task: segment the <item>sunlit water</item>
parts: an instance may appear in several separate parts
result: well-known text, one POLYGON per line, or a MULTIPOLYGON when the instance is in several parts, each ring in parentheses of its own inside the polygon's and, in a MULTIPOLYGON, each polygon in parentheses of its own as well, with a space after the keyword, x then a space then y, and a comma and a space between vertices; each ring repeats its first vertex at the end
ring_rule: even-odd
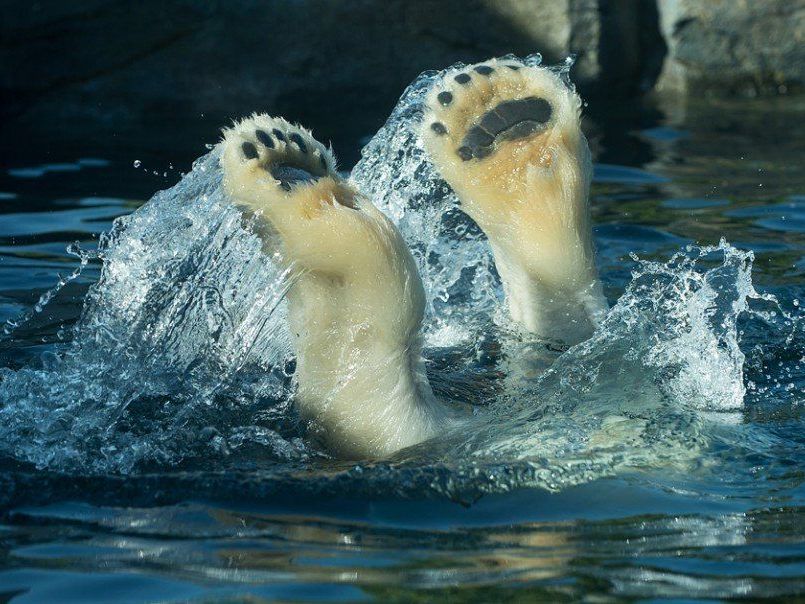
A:
POLYGON ((0 415, 0 596, 15 595, 21 601, 120 601, 259 598, 292 600, 445 598, 492 601, 510 598, 561 600, 597 594, 616 598, 786 596, 805 592, 804 438, 805 328, 799 302, 805 303, 805 191, 802 102, 795 99, 690 107, 688 113, 633 110, 590 126, 597 157, 593 204, 599 260, 612 310, 600 330, 588 341, 566 351, 516 332, 501 311, 500 288, 483 235, 455 208, 455 199, 427 162, 414 133, 428 73, 410 87, 384 128, 368 143, 351 179, 397 222, 416 256, 429 295, 424 339, 430 377, 438 396, 473 408, 472 425, 384 460, 346 465, 309 443, 292 407, 293 361, 285 331, 282 274, 260 251, 259 240, 222 193, 215 154, 203 156, 183 179, 147 202, 125 200, 130 191, 165 188, 179 179, 135 160, 77 157, 70 161, 10 166, 0 180, 0 310, 4 323, 0 415))

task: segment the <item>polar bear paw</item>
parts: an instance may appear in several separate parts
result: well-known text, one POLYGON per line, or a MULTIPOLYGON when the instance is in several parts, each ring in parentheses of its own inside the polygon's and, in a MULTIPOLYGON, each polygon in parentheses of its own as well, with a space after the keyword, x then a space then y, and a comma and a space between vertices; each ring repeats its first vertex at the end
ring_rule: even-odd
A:
MULTIPOLYGON (((330 151, 307 131, 284 120, 263 115, 255 115, 239 122, 224 132, 220 156, 224 177, 224 188, 236 204, 259 217, 261 225, 269 228, 260 235, 275 232, 279 234, 286 252, 291 260, 333 258, 333 241, 348 236, 350 231, 365 230, 365 222, 356 217, 358 204, 356 192, 337 174, 335 158, 330 151)), ((271 238, 264 235, 264 243, 270 248, 271 238)))
POLYGON ((590 334, 599 311, 605 307, 596 273, 588 197, 592 169, 588 146, 580 127, 581 100, 556 71, 543 67, 534 67, 512 59, 494 59, 478 64, 448 71, 436 82, 426 98, 421 136, 434 167, 454 190, 464 209, 487 235, 506 294, 512 317, 532 332, 573 343, 590 334))
POLYGON ((495 186, 500 192, 521 190, 529 170, 541 168, 549 171, 565 147, 576 147, 579 143, 580 98, 561 80, 558 74, 547 68, 529 66, 514 60, 493 60, 447 73, 434 87, 427 97, 423 127, 423 138, 433 161, 449 183, 469 178, 480 187, 486 182, 495 186))
POLYGON ((494 60, 447 72, 428 94, 422 127, 422 137, 434 166, 457 194, 465 211, 475 220, 488 237, 493 248, 505 248, 508 257, 526 264, 545 265, 547 278, 553 267, 566 268, 572 273, 578 260, 587 263, 591 233, 589 221, 588 191, 591 169, 589 151, 580 127, 580 99, 554 71, 509 60, 494 60))
POLYGON ((254 115, 235 124, 232 128, 225 130, 220 160, 224 173, 224 188, 237 204, 262 214, 279 229, 290 226, 297 217, 310 219, 320 216, 327 207, 355 207, 354 191, 337 175, 335 159, 331 151, 313 137, 310 132, 283 119, 262 115, 254 115))
POLYGON ((256 186, 262 187, 263 194, 267 194, 272 187, 285 192, 291 192, 294 187, 312 183, 321 178, 335 175, 335 161, 331 153, 307 131, 280 118, 273 118, 266 115, 255 115, 239 122, 224 132, 222 163, 224 167, 227 187, 234 196, 247 197, 250 189, 256 186))
POLYGON ((514 63, 500 63, 494 66, 490 64, 480 64, 469 70, 460 72, 444 80, 441 87, 432 93, 429 106, 432 116, 428 126, 435 137, 446 137, 455 154, 463 161, 481 160, 493 154, 503 141, 518 141, 544 132, 550 124, 553 112, 552 104, 543 97, 543 92, 531 82, 528 73, 523 71, 522 66, 514 63))
POLYGON ((279 252, 284 261, 314 272, 371 279, 372 275, 393 270, 405 255, 393 251, 404 245, 398 232, 386 217, 336 172, 334 155, 307 131, 284 120, 263 115, 255 115, 240 122, 224 132, 220 155, 225 189, 234 203, 256 218, 253 231, 263 239, 264 250, 271 253, 279 252), (397 256, 397 261, 390 261, 389 256, 397 256))
POLYGON ((420 356, 419 331, 425 307, 425 295, 415 262, 397 228, 373 204, 336 173, 334 156, 307 131, 280 119, 256 114, 226 130, 219 149, 225 190, 234 202, 255 216, 254 233, 263 239, 263 248, 288 269, 287 316, 296 354, 297 404, 302 416, 332 451, 346 457, 382 456, 429 438, 445 428, 448 414, 435 400, 425 379, 420 356))

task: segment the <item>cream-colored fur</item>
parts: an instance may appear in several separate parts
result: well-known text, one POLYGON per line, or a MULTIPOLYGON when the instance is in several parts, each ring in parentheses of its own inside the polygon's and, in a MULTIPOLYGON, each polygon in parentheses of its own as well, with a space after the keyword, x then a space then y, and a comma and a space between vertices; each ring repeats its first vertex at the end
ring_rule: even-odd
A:
POLYGON ((446 73, 428 94, 422 132, 424 144, 436 168, 457 194, 466 213, 477 222, 488 238, 503 285, 512 318, 533 333, 572 344, 590 336, 607 307, 596 270, 588 197, 592 170, 588 144, 580 129, 580 98, 550 69, 527 66, 514 60, 493 60, 446 73), (489 156, 463 160, 457 152, 467 131, 487 112, 503 102, 533 97, 544 99, 551 106, 551 116, 544 129, 519 140, 498 140, 489 156), (447 105, 439 101, 438 94, 448 91, 453 98, 447 105), (472 79, 465 84, 456 81, 455 76, 464 73, 472 79), (434 122, 444 126, 441 133, 434 129, 434 122))
MULTIPOLYGON (((221 152, 225 188, 236 203, 261 216, 268 230, 279 235, 281 257, 292 270, 292 284, 288 294, 290 326, 297 355, 297 403, 302 414, 330 449, 342 457, 384 456, 434 436, 448 423, 448 412, 433 396, 422 368, 419 333, 424 309, 424 290, 414 262, 394 224, 336 174, 333 155, 307 132, 282 120, 256 114, 225 131, 221 152), (280 165, 301 168, 318 178, 310 182, 298 182, 284 188, 270 171, 280 165), (273 149, 261 143, 254 133, 259 129, 270 135, 275 128, 284 134, 285 142, 272 135, 273 149), (244 156, 244 142, 252 145, 260 156, 250 159, 244 156), (288 138, 292 133, 301 136, 306 152, 288 138)), ((263 238, 271 252, 272 237, 263 238)))

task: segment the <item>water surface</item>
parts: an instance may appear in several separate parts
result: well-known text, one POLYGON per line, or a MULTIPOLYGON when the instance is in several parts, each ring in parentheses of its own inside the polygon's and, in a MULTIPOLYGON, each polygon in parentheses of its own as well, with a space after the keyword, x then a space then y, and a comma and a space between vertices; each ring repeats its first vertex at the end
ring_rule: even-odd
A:
POLYGON ((135 157, 115 143, 96 141, 12 160, 0 175, 0 319, 5 321, 0 392, 0 594, 16 602, 89 601, 286 600, 572 600, 595 594, 613 599, 790 597, 805 592, 803 455, 805 248, 804 103, 798 99, 693 103, 684 110, 647 107, 614 108, 588 127, 597 162, 592 197, 599 261, 613 313, 593 340, 563 353, 515 333, 497 311, 501 292, 482 235, 452 207, 451 197, 407 139, 418 110, 415 84, 352 175, 398 221, 418 259, 430 296, 425 332, 431 379, 438 394, 477 408, 473 434, 455 434, 383 462, 339 463, 307 440, 290 404, 293 365, 283 328, 281 275, 259 255, 259 242, 221 195, 213 156, 202 160, 182 183, 141 206, 156 190, 171 188, 205 150, 200 139, 196 151, 155 140, 159 154, 135 157), (541 376, 517 379, 528 356, 553 367, 541 376), (131 215, 107 235, 116 216, 131 215))

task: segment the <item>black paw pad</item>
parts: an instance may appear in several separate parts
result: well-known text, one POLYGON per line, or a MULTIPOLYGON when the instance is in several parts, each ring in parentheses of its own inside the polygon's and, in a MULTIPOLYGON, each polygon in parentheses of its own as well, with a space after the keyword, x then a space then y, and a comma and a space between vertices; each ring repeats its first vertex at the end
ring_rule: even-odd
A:
POLYGON ((265 147, 270 148, 274 148, 275 146, 274 142, 270 135, 265 132, 266 131, 260 130, 256 130, 255 135, 259 142, 261 142, 265 147))
POLYGON ((506 140, 512 141, 521 139, 545 130, 552 114, 552 107, 546 100, 536 97, 504 101, 480 117, 468 131, 462 142, 463 155, 460 149, 459 154, 464 160, 466 154, 473 158, 480 159, 491 154, 494 148, 495 143, 506 140))
POLYGON ((246 159, 254 159, 258 158, 258 152, 256 147, 253 143, 249 142, 243 142, 241 148, 244 155, 246 159))
POLYGON ((455 76, 454 79, 457 83, 464 85, 468 84, 471 80, 471 78, 468 74, 464 73, 462 73, 455 76))
POLYGON ((437 99, 439 103, 443 106, 447 106, 451 103, 453 99, 453 95, 447 91, 443 91, 437 95, 437 99))
POLYGON ((442 123, 438 122, 435 122, 430 125, 432 131, 441 136, 447 133, 447 129, 446 128, 442 123))
POLYGON ((319 177, 315 175, 303 168, 290 165, 274 165, 270 171, 273 177, 279 182, 279 186, 286 191, 290 191, 293 186, 309 184, 316 181, 319 177))
POLYGON ((289 134, 289 139, 296 144, 303 153, 307 153, 307 147, 304 142, 301 136, 297 133, 289 134))
POLYGON ((489 76, 490 74, 494 72, 494 68, 491 67, 487 65, 481 65, 474 68, 474 70, 478 73, 485 76, 489 76))
POLYGON ((272 130, 272 132, 277 139, 282 142, 285 142, 286 138, 283 132, 276 128, 272 130))

